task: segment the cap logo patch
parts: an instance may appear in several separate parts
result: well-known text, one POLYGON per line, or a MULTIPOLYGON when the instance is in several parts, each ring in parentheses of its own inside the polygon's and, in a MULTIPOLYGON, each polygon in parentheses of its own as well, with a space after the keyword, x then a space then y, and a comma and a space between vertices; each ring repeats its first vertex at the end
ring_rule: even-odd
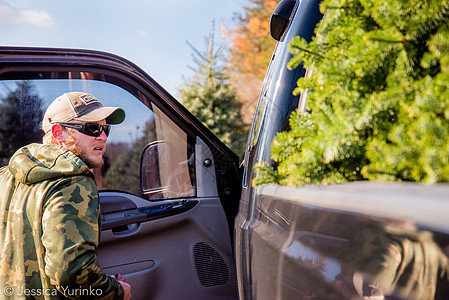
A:
POLYGON ((79 96, 79 98, 85 102, 87 104, 88 104, 93 101, 98 101, 98 99, 96 99, 93 95, 87 94, 85 95, 79 96))

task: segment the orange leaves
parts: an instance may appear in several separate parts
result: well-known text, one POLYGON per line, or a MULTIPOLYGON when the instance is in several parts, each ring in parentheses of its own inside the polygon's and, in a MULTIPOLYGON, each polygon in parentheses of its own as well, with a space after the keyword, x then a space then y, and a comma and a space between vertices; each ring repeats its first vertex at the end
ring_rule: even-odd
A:
POLYGON ((232 56, 230 60, 233 69, 240 74, 243 73, 253 74, 262 79, 265 74, 266 69, 276 42, 271 38, 269 30, 270 20, 271 15, 279 1, 277 0, 250 0, 251 4, 245 8, 245 16, 240 16, 240 22, 232 32, 232 42, 230 50, 232 56))
POLYGON ((269 1, 265 1, 267 9, 269 10, 267 11, 273 12, 277 5, 279 1, 273 0, 267 0, 269 1))
POLYGON ((238 52, 239 53, 246 53, 250 51, 251 45, 250 41, 242 34, 240 34, 234 36, 233 44, 234 50, 238 52))
POLYGON ((229 32, 230 46, 229 50, 231 55, 229 62, 230 78, 233 83, 240 98, 244 104, 242 111, 247 122, 251 122, 261 85, 276 43, 270 36, 269 27, 271 15, 280 0, 247 0, 248 5, 244 9, 245 13, 238 16, 238 22, 233 29, 229 32))
POLYGON ((252 17, 248 22, 248 28, 251 33, 258 37, 262 37, 267 35, 268 27, 269 22, 266 21, 264 22, 257 17, 252 17))

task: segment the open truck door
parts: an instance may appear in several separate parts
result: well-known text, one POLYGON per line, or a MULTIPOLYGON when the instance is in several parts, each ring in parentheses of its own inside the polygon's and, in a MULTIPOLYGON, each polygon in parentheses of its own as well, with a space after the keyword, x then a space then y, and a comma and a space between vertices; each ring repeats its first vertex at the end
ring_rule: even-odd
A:
MULTIPOLYGON (((107 106, 122 106, 128 115, 121 125, 112 128, 107 144, 104 168, 94 170, 100 197, 102 228, 98 259, 106 273, 123 275, 132 288, 133 299, 231 299, 237 297, 237 289, 232 246, 232 230, 240 194, 240 181, 238 169, 238 156, 231 151, 166 91, 138 67, 120 57, 105 53, 86 50, 0 47, 0 88, 2 100, 15 98, 14 105, 9 107, 19 128, 32 134, 22 134, 10 139, 6 136, 1 136, 1 154, 5 157, 12 155, 16 149, 31 142, 40 142, 42 135, 37 122, 29 126, 29 121, 43 115, 46 108, 57 96, 70 91, 84 91, 95 95, 107 106)), ((2 163, 7 165, 7 160, 3 158, 2 163)))

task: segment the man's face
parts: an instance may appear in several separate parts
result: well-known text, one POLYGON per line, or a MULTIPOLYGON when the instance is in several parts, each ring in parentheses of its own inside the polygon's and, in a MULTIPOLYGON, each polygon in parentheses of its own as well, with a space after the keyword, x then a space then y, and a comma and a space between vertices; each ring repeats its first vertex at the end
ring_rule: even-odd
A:
MULTIPOLYGON (((75 129, 69 131, 69 136, 65 143, 66 148, 75 154, 82 159, 87 166, 92 169, 93 168, 101 167, 104 164, 103 155, 106 149, 105 144, 107 140, 107 137, 104 131, 97 137, 86 135, 82 133, 75 129)), ((103 120, 96 122, 89 122, 92 123, 97 123, 101 125, 105 125, 107 121, 103 120)))

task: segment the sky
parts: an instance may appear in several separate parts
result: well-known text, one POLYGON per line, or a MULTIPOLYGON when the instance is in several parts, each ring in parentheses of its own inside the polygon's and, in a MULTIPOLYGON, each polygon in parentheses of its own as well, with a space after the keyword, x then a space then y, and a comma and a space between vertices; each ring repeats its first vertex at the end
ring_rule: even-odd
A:
POLYGON ((110 0, 79 0, 75 1, 61 0, 0 0, 0 43, 4 46, 29 46, 88 49, 105 51, 124 57, 140 67, 174 96, 178 98, 178 90, 193 73, 190 67, 195 67, 192 57, 193 52, 187 41, 200 51, 206 50, 206 39, 212 30, 212 25, 215 21, 215 34, 217 38, 217 45, 227 40, 220 38, 223 27, 231 30, 235 23, 235 13, 243 13, 243 7, 249 3, 245 0, 128 0, 124 1, 110 0))

